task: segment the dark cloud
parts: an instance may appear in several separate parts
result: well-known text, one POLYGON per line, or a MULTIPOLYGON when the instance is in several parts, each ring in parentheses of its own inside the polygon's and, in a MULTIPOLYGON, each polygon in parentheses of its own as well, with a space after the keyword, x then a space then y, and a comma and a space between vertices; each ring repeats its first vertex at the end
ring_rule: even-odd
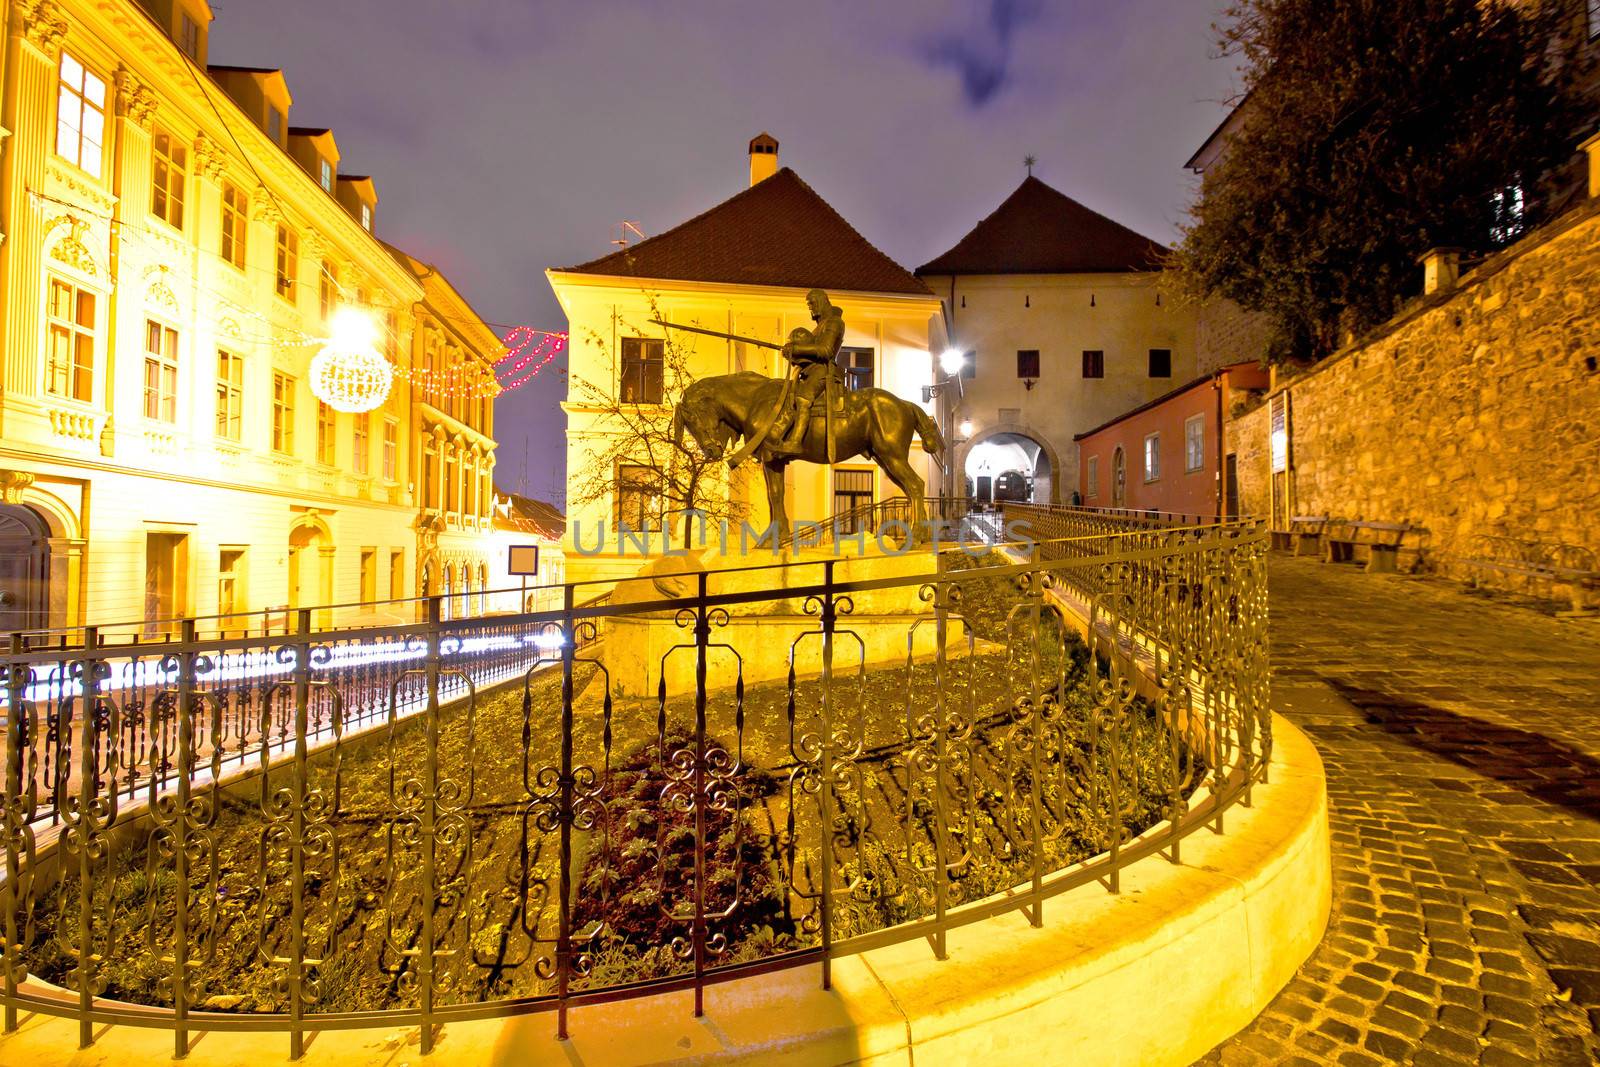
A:
POLYGON ((976 33, 949 31, 937 37, 929 46, 927 56, 936 65, 953 67, 959 72, 966 100, 973 107, 983 107, 1005 86, 1011 69, 1013 36, 1018 29, 1039 15, 1041 5, 1035 0, 990 0, 984 25, 976 33))
MULTIPOLYGON (((609 252, 619 219, 639 220, 647 234, 660 232, 738 191, 747 181, 745 143, 763 128, 779 137, 782 163, 792 166, 871 240, 902 263, 915 267, 952 244, 1022 180, 1024 154, 1039 156, 1035 174, 1085 203, 1152 237, 1171 241, 1190 187, 1181 164, 1221 117, 1230 74, 1212 55, 1210 25, 1222 0, 982 0, 673 0, 213 0, 212 62, 283 66, 294 100, 292 122, 334 128, 346 171, 373 174, 380 196, 377 227, 384 238, 438 265, 489 321, 556 329, 566 326, 542 271, 609 252), (930 59, 931 41, 972 62, 930 59)), ((560 375, 548 372, 496 403, 502 485, 517 486, 527 438, 529 492, 560 496, 564 447, 560 375)))

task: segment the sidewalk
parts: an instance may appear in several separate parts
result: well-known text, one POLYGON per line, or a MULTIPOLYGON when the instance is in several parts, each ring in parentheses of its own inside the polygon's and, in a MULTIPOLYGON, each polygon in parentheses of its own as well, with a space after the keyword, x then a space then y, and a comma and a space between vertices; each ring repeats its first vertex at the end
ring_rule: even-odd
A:
POLYGON ((1480 597, 1446 582, 1374 575, 1274 553, 1270 564, 1273 706, 1312 736, 1327 766, 1335 881, 1333 913, 1326 938, 1296 978, 1249 1028, 1202 1059, 1203 1064, 1544 1064, 1600 1064, 1600 621, 1558 619, 1480 597))

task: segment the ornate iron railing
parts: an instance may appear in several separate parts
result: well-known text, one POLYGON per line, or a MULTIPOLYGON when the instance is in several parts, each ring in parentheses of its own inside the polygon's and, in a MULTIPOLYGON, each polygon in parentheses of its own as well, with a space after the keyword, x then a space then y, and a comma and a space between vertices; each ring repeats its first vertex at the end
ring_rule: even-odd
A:
POLYGON ((1132 523, 1075 540, 1016 545, 976 562, 952 549, 918 575, 878 577, 861 561, 833 560, 690 575, 688 595, 621 603, 570 585, 561 611, 446 621, 435 599, 420 624, 315 632, 306 612, 288 636, 203 636, 191 622, 174 642, 107 648, 92 629, 68 657, 15 642, 5 661, 4 883, 0 885, 0 981, 7 1030, 24 1010, 77 1019, 84 1046, 106 1022, 169 1028, 180 1056, 196 1031, 283 1030, 296 1057, 310 1031, 371 1026, 420 1025, 424 1053, 446 1022, 550 1010, 563 1036, 572 1005, 691 988, 698 1012, 707 982, 818 962, 887 944, 927 937, 941 959, 949 929, 1020 908, 1039 924, 1050 897, 1094 880, 1117 892, 1121 869, 1161 853, 1175 862, 1187 833, 1212 827, 1265 776, 1272 741, 1267 703, 1265 533, 1254 525, 1149 528, 1132 523), (670 634, 646 669, 653 697, 626 698, 619 673, 638 667, 642 640, 588 640, 607 622, 670 634), (867 662, 887 626, 903 651, 893 662, 867 662))

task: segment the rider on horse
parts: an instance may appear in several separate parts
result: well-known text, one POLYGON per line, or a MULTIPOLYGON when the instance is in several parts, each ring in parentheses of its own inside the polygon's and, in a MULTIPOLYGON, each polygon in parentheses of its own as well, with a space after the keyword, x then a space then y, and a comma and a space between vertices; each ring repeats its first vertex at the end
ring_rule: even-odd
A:
POLYGON ((801 443, 808 423, 810 410, 834 370, 836 358, 844 338, 844 323, 841 310, 832 304, 822 289, 811 289, 806 299, 816 326, 814 332, 801 328, 793 331, 781 354, 797 367, 797 378, 793 390, 788 433, 774 448, 780 453, 796 454, 802 451, 801 443))

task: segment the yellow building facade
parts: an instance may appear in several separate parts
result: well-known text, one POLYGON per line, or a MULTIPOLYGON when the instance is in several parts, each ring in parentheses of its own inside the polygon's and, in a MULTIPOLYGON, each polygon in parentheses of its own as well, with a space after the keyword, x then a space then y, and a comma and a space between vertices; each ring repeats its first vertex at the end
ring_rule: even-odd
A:
POLYGON ((148 634, 171 629, 163 620, 190 615, 237 617, 240 628, 281 624, 294 607, 367 604, 317 615, 319 625, 414 610, 372 603, 443 589, 447 560, 453 583, 479 581, 484 573, 469 544, 489 529, 494 336, 436 273, 387 247, 372 234, 378 198, 371 178, 339 174, 339 149, 330 130, 289 125, 291 99, 281 71, 205 65, 212 15, 204 0, 23 0, 6 4, 0 135, 0 335, 5 360, 0 422, 0 629, 142 622, 148 634), (311 367, 337 310, 351 305, 373 316, 397 378, 383 406, 364 415, 337 412, 312 395, 311 367))
MULTIPOLYGON (((842 311, 847 330, 840 356, 851 387, 873 385, 920 404, 923 387, 932 382, 929 331, 939 314, 939 300, 926 286, 867 242, 790 169, 776 169, 776 141, 764 135, 751 142, 751 187, 679 227, 587 264, 546 273, 569 322, 569 393, 563 408, 567 416, 567 573, 570 580, 601 580, 635 574, 643 561, 631 542, 620 553, 614 532, 618 522, 659 521, 661 501, 630 499, 630 471, 661 462, 639 439, 635 414, 619 414, 618 404, 667 412, 676 401, 672 388, 711 375, 755 371, 781 379, 789 370, 777 350, 678 331, 669 337, 652 319, 691 324, 781 345, 793 328, 813 326, 804 295, 820 286, 842 311), (680 353, 681 373, 674 375, 669 345, 680 353)), ((873 462, 858 456, 828 467, 798 462, 786 467, 786 495, 792 520, 818 521, 862 502, 901 495, 873 462)), ((761 530, 770 520, 759 466, 750 462, 730 475, 720 463, 711 474, 713 496, 734 500, 752 526, 761 530)), ((936 460, 914 445, 911 460, 933 496, 942 480, 936 460)))

